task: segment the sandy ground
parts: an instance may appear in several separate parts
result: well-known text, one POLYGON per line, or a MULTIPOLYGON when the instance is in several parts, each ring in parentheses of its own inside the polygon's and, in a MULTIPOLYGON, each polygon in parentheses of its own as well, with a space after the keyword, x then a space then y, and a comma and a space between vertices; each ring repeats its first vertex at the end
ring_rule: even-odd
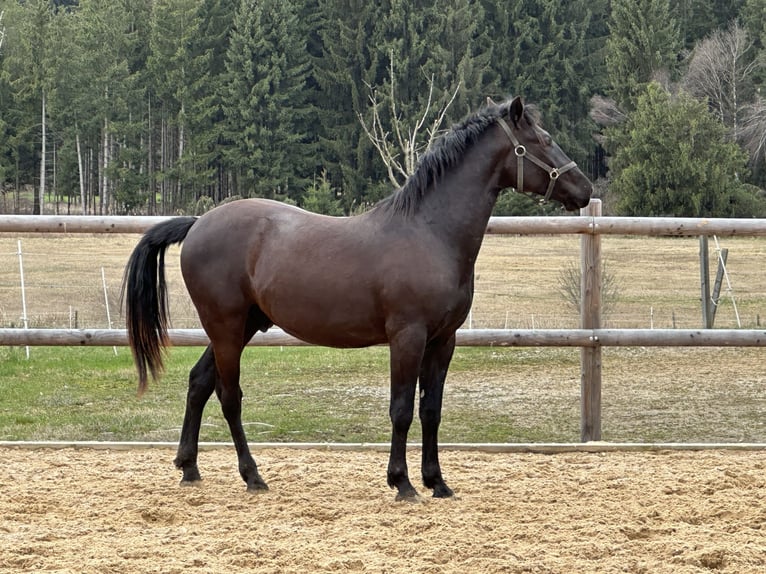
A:
MULTIPOLYGON (((743 573, 766 572, 766 452, 723 451, 538 455, 444 451, 441 458, 446 478, 457 494, 450 500, 423 499, 422 504, 397 503, 384 481, 387 453, 273 449, 254 451, 271 491, 250 496, 237 475, 234 452, 224 448, 200 453, 204 481, 199 487, 179 488, 179 473, 172 468, 173 451, 162 449, 120 451, 0 449, 0 572, 161 573, 253 572, 310 574, 316 572, 447 573, 743 573)), ((417 470, 419 451, 410 452, 410 467, 417 470)))

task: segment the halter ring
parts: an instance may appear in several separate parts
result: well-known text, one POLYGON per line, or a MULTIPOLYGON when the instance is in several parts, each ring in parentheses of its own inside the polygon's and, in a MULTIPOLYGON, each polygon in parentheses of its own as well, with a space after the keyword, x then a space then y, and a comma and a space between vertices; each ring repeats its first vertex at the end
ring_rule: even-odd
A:
POLYGON ((515 147, 514 152, 517 157, 523 157, 527 154, 526 149, 524 145, 519 144, 515 147))

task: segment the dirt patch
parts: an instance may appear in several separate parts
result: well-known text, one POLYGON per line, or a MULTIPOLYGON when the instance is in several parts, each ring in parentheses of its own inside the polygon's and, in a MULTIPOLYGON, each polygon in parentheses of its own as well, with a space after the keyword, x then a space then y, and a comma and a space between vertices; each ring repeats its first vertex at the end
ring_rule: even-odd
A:
MULTIPOLYGON (((173 452, 164 449, 120 451, 1 449, 0 502, 0 572, 209 572, 310 573, 316 572, 437 573, 554 573, 593 572, 752 573, 766 570, 766 453, 725 451, 538 455, 442 452, 445 476, 458 495, 450 500, 425 499, 421 504, 396 503, 384 477, 387 455, 379 452, 334 452, 278 449, 256 450, 256 456, 271 491, 248 496, 237 474, 235 455, 228 449, 201 452, 202 486, 182 489, 172 465, 173 452)), ((418 469, 417 450, 410 453, 410 468, 418 469)))

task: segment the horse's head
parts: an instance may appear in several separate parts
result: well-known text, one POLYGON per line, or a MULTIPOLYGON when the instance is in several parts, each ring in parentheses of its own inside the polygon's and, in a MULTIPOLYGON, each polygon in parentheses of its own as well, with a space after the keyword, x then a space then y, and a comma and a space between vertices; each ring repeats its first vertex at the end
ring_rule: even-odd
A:
POLYGON ((504 108, 497 122, 509 139, 509 150, 505 163, 505 172, 511 185, 520 193, 531 192, 542 196, 544 201, 551 199, 559 201, 568 210, 574 210, 588 205, 592 189, 592 183, 559 147, 525 107, 520 97, 516 97, 504 108))

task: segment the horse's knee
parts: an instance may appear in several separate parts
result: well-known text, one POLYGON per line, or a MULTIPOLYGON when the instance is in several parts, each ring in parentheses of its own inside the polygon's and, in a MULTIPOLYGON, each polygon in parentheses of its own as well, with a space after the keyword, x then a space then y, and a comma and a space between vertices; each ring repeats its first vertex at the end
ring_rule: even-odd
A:
POLYGON ((197 379, 190 378, 187 394, 187 401, 189 405, 199 408, 204 407, 204 406, 212 395, 215 383, 209 384, 205 381, 201 381, 197 379))
POLYGON ((410 429, 413 419, 413 414, 412 410, 404 409, 392 409, 390 413, 390 418, 394 432, 406 434, 410 429))
POLYGON ((390 419, 395 430, 407 431, 412 423, 414 415, 414 398, 405 396, 396 396, 392 398, 389 410, 390 419))
POLYGON ((428 427, 438 426, 441 422, 441 409, 433 406, 423 406, 422 403, 419 412, 420 421, 423 426, 428 427))

